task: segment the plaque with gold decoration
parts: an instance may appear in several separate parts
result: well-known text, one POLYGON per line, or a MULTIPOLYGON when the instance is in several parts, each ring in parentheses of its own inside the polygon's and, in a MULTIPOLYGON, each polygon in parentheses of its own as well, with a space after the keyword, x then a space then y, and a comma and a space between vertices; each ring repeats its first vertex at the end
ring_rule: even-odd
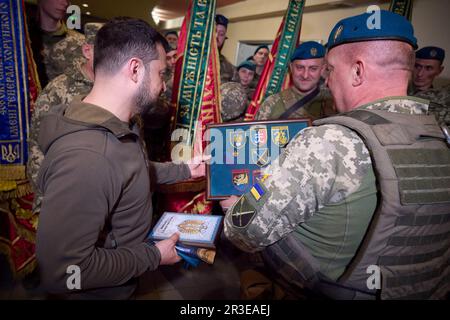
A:
POLYGON ((260 181, 265 175, 264 170, 269 167, 272 161, 276 159, 293 138, 303 129, 311 125, 311 120, 307 118, 275 121, 261 121, 207 125, 208 148, 211 160, 207 165, 207 196, 208 200, 223 199, 232 195, 241 195, 250 191, 255 181, 260 181))
POLYGON ((206 248, 215 248, 215 243, 222 226, 222 216, 208 215, 189 214, 169 212, 165 212, 158 221, 150 233, 148 238, 155 241, 158 241, 170 238, 175 233, 180 233, 180 243, 185 245, 206 248))

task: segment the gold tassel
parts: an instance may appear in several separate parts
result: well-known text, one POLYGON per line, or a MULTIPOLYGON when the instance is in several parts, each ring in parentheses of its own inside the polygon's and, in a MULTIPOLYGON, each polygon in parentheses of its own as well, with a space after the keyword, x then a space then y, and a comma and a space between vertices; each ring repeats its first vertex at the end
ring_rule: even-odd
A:
POLYGON ((6 191, 2 191, 1 186, 3 182, 4 181, 0 182, 0 192, 0 201, 8 200, 9 199, 20 198, 30 194, 34 192, 32 187, 30 183, 28 182, 23 183, 17 182, 15 182, 17 186, 14 190, 6 191))
POLYGON ((26 167, 23 165, 1 165, 0 168, 0 181, 9 180, 22 180, 26 179, 26 167))

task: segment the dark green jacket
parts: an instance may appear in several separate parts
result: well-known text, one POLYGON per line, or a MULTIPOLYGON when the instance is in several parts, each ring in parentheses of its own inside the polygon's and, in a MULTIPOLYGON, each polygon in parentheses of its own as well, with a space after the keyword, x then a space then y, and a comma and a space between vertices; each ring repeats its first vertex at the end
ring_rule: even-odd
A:
POLYGON ((55 294, 65 294, 65 298, 86 299, 128 299, 135 290, 137 277, 149 270, 155 270, 161 261, 158 248, 143 243, 151 227, 152 210, 149 169, 154 169, 156 183, 169 183, 191 177, 187 165, 159 164, 150 164, 142 148, 137 131, 104 109, 94 105, 83 103, 77 97, 70 105, 56 108, 42 119, 39 143, 45 155, 38 178, 38 186, 44 196, 39 221, 36 252, 41 274, 43 289, 47 292, 55 294), (68 266, 77 265, 81 270, 81 290, 69 291, 65 283, 70 275, 66 273, 68 266))

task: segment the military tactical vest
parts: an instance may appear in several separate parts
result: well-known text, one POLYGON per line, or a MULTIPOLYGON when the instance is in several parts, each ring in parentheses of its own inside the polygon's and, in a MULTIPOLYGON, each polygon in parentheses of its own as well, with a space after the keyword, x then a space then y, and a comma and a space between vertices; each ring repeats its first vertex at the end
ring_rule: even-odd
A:
POLYGON ((266 250, 264 255, 272 260, 271 265, 279 268, 296 255, 301 255, 305 262, 298 266, 291 264, 286 267, 294 285, 307 280, 306 288, 332 298, 341 299, 373 299, 377 297, 383 299, 443 299, 450 290, 450 150, 444 142, 444 136, 433 116, 417 115, 410 115, 380 111, 355 110, 344 115, 318 120, 313 125, 332 124, 339 124, 356 131, 361 137, 370 151, 379 191, 379 202, 367 232, 353 260, 338 281, 330 281, 317 272, 317 263, 302 245, 290 237, 283 239, 272 249, 266 250))

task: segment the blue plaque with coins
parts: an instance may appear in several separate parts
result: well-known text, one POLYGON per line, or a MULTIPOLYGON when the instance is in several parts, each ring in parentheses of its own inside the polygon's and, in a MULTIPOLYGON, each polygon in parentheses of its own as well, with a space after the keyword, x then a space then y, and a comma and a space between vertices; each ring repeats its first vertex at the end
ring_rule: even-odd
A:
POLYGON ((232 195, 241 195, 249 191, 255 183, 264 179, 271 174, 266 169, 273 161, 277 159, 291 140, 303 129, 311 125, 311 120, 307 118, 289 120, 245 122, 208 125, 207 135, 208 143, 207 151, 211 156, 211 160, 207 167, 207 196, 208 200, 223 199, 232 195))

